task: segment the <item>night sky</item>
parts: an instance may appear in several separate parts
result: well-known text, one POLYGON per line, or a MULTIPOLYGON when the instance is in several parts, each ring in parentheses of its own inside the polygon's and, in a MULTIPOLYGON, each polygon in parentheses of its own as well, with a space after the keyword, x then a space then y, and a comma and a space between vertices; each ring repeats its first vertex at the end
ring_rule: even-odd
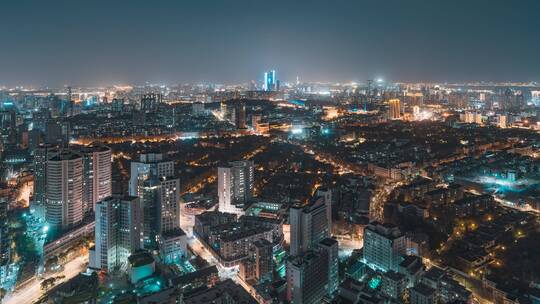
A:
POLYGON ((151 82, 156 83, 202 82, 233 83, 260 80, 265 69, 275 68, 282 81, 294 81, 298 75, 301 81, 359 81, 380 77, 395 81, 459 81, 480 80, 503 81, 540 81, 540 0, 324 0, 279 1, 239 0, 177 0, 165 1, 111 0, 107 1, 1 0, 0 5, 0 85, 92 85, 151 82))

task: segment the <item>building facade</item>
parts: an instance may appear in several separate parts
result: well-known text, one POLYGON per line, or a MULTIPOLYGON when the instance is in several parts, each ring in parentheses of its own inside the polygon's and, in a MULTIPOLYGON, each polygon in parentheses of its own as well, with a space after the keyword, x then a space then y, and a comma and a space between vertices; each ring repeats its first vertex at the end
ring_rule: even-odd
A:
POLYGON ((253 195, 254 171, 254 166, 253 161, 246 160, 244 161, 237 161, 229 163, 228 166, 220 167, 218 169, 218 188, 219 210, 223 212, 238 214, 243 214, 243 209, 244 205, 253 195))
POLYGON ((123 197, 110 197, 101 201, 96 204, 95 221, 95 248, 90 254, 90 267, 96 269, 107 271, 115 269, 126 269, 128 265, 128 257, 137 250, 141 248, 142 220, 142 211, 139 198, 130 196, 123 197))
POLYGON ((82 155, 70 150, 63 150, 47 160, 47 164, 46 219, 52 230, 57 232, 68 229, 80 223, 83 218, 83 159, 82 155))

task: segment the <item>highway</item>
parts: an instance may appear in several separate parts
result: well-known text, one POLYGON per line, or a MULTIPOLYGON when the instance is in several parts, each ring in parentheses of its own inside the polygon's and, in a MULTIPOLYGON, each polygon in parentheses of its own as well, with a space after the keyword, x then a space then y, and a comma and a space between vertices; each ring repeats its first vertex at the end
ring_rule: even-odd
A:
MULTIPOLYGON (((42 296, 41 285, 41 280, 36 278, 31 282, 25 285, 24 288, 17 290, 13 293, 7 295, 3 302, 5 304, 31 304, 38 300, 42 296)), ((85 271, 87 267, 88 259, 88 255, 83 255, 85 256, 80 256, 70 261, 64 265, 63 271, 49 275, 44 278, 53 277, 64 275, 65 277, 64 279, 57 281, 55 286, 70 279, 74 277, 81 272, 85 271)))

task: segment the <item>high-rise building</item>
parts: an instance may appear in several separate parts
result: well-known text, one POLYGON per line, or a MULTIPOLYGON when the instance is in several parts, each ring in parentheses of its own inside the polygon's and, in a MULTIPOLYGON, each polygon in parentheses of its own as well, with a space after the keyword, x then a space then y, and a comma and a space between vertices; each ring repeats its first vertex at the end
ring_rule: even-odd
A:
POLYGON ((158 105, 162 103, 163 96, 161 94, 149 93, 150 94, 146 94, 142 95, 141 100, 141 111, 147 113, 156 111, 158 107, 158 105))
POLYGON ((70 150, 62 150, 47 160, 46 209, 46 220, 52 230, 57 232, 74 226, 80 223, 83 218, 83 160, 82 155, 70 150))
POLYGON ((388 101, 389 107, 389 111, 388 118, 391 119, 400 119, 401 117, 401 101, 398 99, 391 99, 388 101))
POLYGON ((34 151, 34 158, 33 162, 34 172, 34 184, 33 199, 31 205, 31 209, 38 217, 45 218, 45 210, 47 194, 47 162, 50 157, 59 152, 57 146, 48 144, 42 144, 37 147, 34 151))
POLYGON ((291 256, 297 256, 315 248, 319 242, 326 238, 330 237, 331 209, 330 201, 325 200, 323 197, 318 197, 308 205, 304 206, 292 206, 290 209, 290 252, 291 256))
POLYGON ((144 248, 156 248, 160 240, 160 235, 180 228, 180 180, 174 177, 174 162, 164 160, 162 154, 141 154, 139 162, 132 162, 129 190, 130 195, 140 197, 144 216, 144 248))
POLYGON ((235 125, 237 129, 245 129, 247 128, 246 119, 246 111, 245 102, 238 100, 240 101, 236 101, 234 105, 235 109, 235 125))
POLYGON ((83 211, 86 213, 93 211, 96 203, 112 195, 111 152, 110 148, 98 145, 93 145, 82 149, 84 170, 84 174, 83 185, 84 189, 83 196, 83 211))
POLYGON ((164 160, 162 153, 148 153, 139 155, 139 161, 132 161, 131 166, 129 186, 129 195, 142 197, 142 191, 141 186, 144 181, 151 178, 168 177, 174 176, 174 162, 164 160))
POLYGON ((141 193, 140 198, 142 211, 144 216, 143 219, 143 248, 155 248, 157 245, 160 227, 158 220, 157 220, 159 212, 158 204, 160 203, 161 191, 161 184, 157 178, 152 178, 143 182, 140 188, 141 193))
POLYGON ((301 256, 294 257, 287 262, 287 299, 290 303, 299 304, 321 303, 323 298, 327 295, 328 265, 326 251, 316 252, 309 251, 301 256))
POLYGON ((265 239, 261 239, 253 243, 255 260, 255 276, 258 282, 267 281, 272 282, 273 266, 273 244, 265 239))
POLYGON ((328 267, 327 291, 328 295, 332 295, 338 290, 339 282, 339 272, 338 249, 338 241, 332 238, 327 238, 319 242, 319 250, 325 252, 324 256, 328 257, 327 258, 328 267))
POLYGON ((48 108, 43 108, 38 111, 33 111, 32 114, 32 125, 34 130, 39 130, 43 135, 46 131, 47 123, 50 119, 50 112, 48 108))
POLYGON ((11 253, 11 239, 9 231, 8 219, 7 214, 9 201, 4 197, 0 197, 0 272, 2 272, 2 267, 6 266, 10 263, 11 253))
POLYGON ((218 187, 219 209, 222 212, 238 214, 243 214, 243 209, 244 205, 253 195, 254 171, 254 166, 253 161, 246 160, 242 161, 235 161, 230 163, 226 166, 218 168, 218 187))
POLYGON ((364 228, 364 241, 363 254, 365 263, 371 268, 385 272, 391 270, 397 272, 401 261, 401 257, 406 254, 406 238, 397 227, 391 224, 375 222, 373 222, 364 228))
POLYGON ((158 206, 158 221, 159 233, 160 235, 165 232, 173 231, 180 228, 180 208, 179 204, 180 200, 180 180, 177 178, 170 178, 164 177, 159 180, 160 184, 160 199, 158 206))
POLYGON ((266 91, 277 91, 278 89, 276 74, 276 71, 274 70, 270 70, 272 71, 265 72, 264 75, 264 80, 263 89, 266 91))
POLYGON ((130 196, 123 197, 110 197, 98 202, 95 209, 95 247, 90 253, 90 267, 96 269, 107 271, 115 269, 126 269, 128 262, 128 257, 141 247, 142 212, 139 198, 130 196))

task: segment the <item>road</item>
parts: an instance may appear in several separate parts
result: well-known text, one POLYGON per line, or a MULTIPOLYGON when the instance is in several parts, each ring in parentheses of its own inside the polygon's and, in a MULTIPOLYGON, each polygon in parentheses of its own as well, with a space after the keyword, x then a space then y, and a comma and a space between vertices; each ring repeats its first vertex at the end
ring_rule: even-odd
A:
POLYGON ((210 265, 216 265, 221 280, 230 279, 235 279, 236 275, 238 272, 239 267, 231 267, 227 268, 220 265, 217 260, 212 254, 197 238, 193 237, 189 237, 188 241, 189 245, 193 252, 195 254, 206 260, 210 265))
MULTIPOLYGON (((38 300, 42 296, 41 285, 42 280, 34 279, 33 281, 24 286, 24 288, 17 290, 13 293, 7 296, 6 297, 3 302, 5 304, 31 304, 38 300)), ((56 285, 60 283, 64 282, 74 277, 78 274, 86 269, 88 261, 88 255, 83 255, 85 256, 80 256, 70 261, 64 265, 64 270, 61 272, 52 274, 46 277, 51 277, 64 275, 66 277, 63 279, 58 281, 56 285)))

